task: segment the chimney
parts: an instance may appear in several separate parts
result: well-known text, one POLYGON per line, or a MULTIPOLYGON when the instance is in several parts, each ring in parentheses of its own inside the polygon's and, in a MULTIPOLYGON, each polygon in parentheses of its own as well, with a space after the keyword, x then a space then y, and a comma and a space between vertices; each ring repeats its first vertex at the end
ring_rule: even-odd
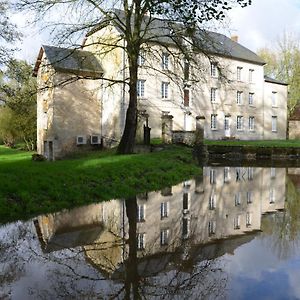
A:
POLYGON ((232 37, 231 35, 231 40, 235 42, 238 42, 238 35, 233 35, 232 37))

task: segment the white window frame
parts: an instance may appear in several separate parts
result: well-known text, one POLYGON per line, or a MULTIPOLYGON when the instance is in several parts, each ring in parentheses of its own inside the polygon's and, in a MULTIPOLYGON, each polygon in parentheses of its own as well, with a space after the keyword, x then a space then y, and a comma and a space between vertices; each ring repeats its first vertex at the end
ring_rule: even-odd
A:
POLYGON ((169 241, 169 229, 162 229, 160 233, 160 242, 161 246, 163 246, 168 245, 169 241))
POLYGON ((253 201, 253 195, 252 191, 247 191, 246 198, 247 196, 247 204, 251 204, 253 201))
POLYGON ((216 177, 217 173, 216 175, 216 169, 210 169, 210 184, 216 184, 216 177))
POLYGON ((236 129, 239 131, 243 131, 244 128, 243 123, 243 116, 240 115, 238 116, 237 117, 236 129))
POLYGON ((271 122, 271 126, 272 132, 277 132, 277 116, 272 116, 271 122))
POLYGON ((145 220, 145 204, 138 204, 137 207, 137 222, 144 222, 145 220))
POLYGON ((277 92, 276 91, 272 91, 271 101, 272 103, 272 107, 277 107, 277 92))
POLYGON ((161 215, 161 219, 167 218, 169 215, 169 202, 162 202, 160 206, 161 215))
POLYGON ((238 66, 237 69, 237 81, 242 81, 242 71, 243 67, 238 66))
POLYGON ((235 194, 235 206, 239 206, 241 203, 241 192, 239 192, 235 194))
POLYGON ((254 93, 253 92, 249 92, 248 99, 248 104, 251 106, 255 105, 254 104, 254 93))
POLYGON ((252 213, 250 212, 246 212, 246 227, 250 227, 252 224, 252 213))
POLYGON ((145 248, 145 242, 146 234, 144 233, 138 233, 137 236, 137 250, 144 250, 145 248))
POLYGON ((169 53, 163 52, 162 55, 162 69, 164 70, 168 70, 169 68, 169 53))
POLYGON ((248 180, 253 180, 254 176, 254 168, 252 167, 248 167, 248 180))
POLYGON ((216 221, 214 220, 210 220, 208 224, 208 232, 209 236, 215 234, 216 232, 216 221))
POLYGON ((209 198, 209 208, 210 210, 214 210, 216 207, 216 194, 211 194, 209 198))
POLYGON ((241 219, 240 215, 237 215, 234 219, 234 230, 239 230, 240 228, 241 219))
POLYGON ((275 202, 275 197, 276 199, 275 193, 275 189, 273 188, 271 188, 269 192, 269 202, 270 204, 274 204, 275 202))
POLYGON ((236 100, 237 105, 242 105, 243 103, 243 91, 237 91, 236 100))
POLYGON ((210 126, 211 130, 216 130, 218 129, 217 126, 218 128, 217 123, 217 114, 211 114, 211 122, 210 126))
POLYGON ((231 178, 230 173, 230 167, 225 167, 224 170, 224 183, 225 183, 229 182, 231 178))
POLYGON ((211 63, 211 77, 216 78, 218 77, 218 71, 217 64, 215 63, 211 63))
POLYGON ((270 175, 271 179, 277 178, 276 177, 276 168, 273 168, 273 166, 270 170, 270 175))
POLYGON ((164 99, 169 99, 169 82, 162 82, 161 85, 161 98, 164 99))
POLYGON ((145 52, 144 50, 140 50, 140 52, 138 56, 138 64, 139 66, 143 66, 145 63, 145 52))
POLYGON ((146 80, 140 79, 137 82, 137 97, 143 98, 144 96, 145 98, 145 84, 146 80))
POLYGON ((249 69, 249 83, 253 83, 253 79, 254 69, 249 69))
POLYGON ((211 88, 210 93, 210 97, 211 103, 216 103, 217 101, 217 88, 211 88))
POLYGON ((249 122, 248 123, 249 127, 249 131, 254 131, 255 129, 255 117, 253 116, 249 116, 249 122))

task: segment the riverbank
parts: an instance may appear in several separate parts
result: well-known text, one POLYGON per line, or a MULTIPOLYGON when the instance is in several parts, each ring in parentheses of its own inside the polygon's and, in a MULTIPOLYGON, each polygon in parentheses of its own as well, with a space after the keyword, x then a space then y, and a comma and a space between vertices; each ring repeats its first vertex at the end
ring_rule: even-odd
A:
POLYGON ((49 162, 45 161, 41 162, 31 161, 32 153, 14 150, 0 146, 0 179, 1 183, 0 196, 0 224, 20 219, 27 219, 38 214, 58 211, 63 209, 111 199, 128 197, 151 190, 158 190, 166 186, 175 184, 201 172, 192 157, 192 148, 177 146, 170 146, 159 152, 131 155, 116 155, 113 150, 89 153, 84 156, 79 156, 61 161, 49 162))

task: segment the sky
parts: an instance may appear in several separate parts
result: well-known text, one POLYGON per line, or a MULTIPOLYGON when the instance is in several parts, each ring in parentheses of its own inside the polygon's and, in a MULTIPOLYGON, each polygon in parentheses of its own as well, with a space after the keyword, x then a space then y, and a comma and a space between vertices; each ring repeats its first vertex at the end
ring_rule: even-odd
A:
MULTIPOLYGON (((276 42, 285 31, 294 35, 300 37, 300 0, 252 0, 252 5, 245 8, 234 8, 229 13, 229 18, 225 21, 229 28, 224 31, 226 35, 237 35, 239 38, 239 43, 245 46, 253 51, 257 51, 259 48, 276 46, 276 42)), ((12 15, 13 20, 25 34, 23 42, 17 46, 22 50, 16 54, 17 58, 24 59, 33 64, 39 52, 41 44, 51 44, 51 42, 46 34, 39 32, 38 28, 29 27, 26 23, 26 18, 20 14, 12 15)))

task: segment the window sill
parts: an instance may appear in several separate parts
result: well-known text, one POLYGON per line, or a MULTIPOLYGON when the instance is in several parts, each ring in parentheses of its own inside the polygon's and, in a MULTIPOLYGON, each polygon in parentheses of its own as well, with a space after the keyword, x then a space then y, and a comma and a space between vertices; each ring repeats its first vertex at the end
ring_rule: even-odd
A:
POLYGON ((216 128, 211 128, 211 131, 218 131, 218 129, 216 128))

